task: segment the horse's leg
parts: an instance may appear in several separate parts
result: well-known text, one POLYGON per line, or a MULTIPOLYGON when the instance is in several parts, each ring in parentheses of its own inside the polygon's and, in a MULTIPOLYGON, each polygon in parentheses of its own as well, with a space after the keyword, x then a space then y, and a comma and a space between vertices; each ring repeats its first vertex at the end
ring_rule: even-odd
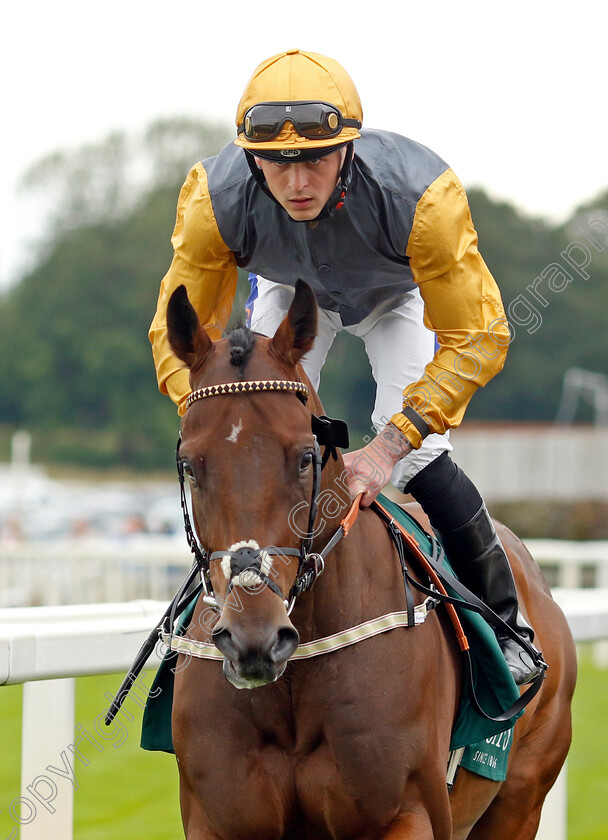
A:
POLYGON ((447 787, 442 773, 430 773, 427 771, 410 778, 406 784, 405 795, 398 814, 380 836, 381 840, 452 840, 452 820, 447 787))
POLYGON ((490 810, 485 813, 471 831, 466 840, 503 840, 507 838, 511 840, 533 840, 536 836, 540 819, 541 809, 546 793, 538 791, 538 786, 534 786, 531 791, 520 790, 521 796, 512 791, 503 796, 498 795, 490 810))
POLYGON ((488 808, 496 797, 501 786, 501 782, 492 781, 460 767, 450 798, 452 812, 453 830, 452 840, 467 840, 473 827, 480 817, 488 808))
POLYGON ((564 759, 564 750, 557 735, 555 750, 544 744, 520 744, 510 764, 507 778, 493 802, 468 835, 468 840, 503 840, 507 837, 511 840, 533 840, 536 836, 545 797, 553 784, 564 759))
POLYGON ((210 829, 207 815, 198 798, 195 794, 187 779, 185 774, 180 770, 180 803, 183 827, 186 840, 221 840, 218 834, 210 829))
POLYGON ((451 840, 452 835, 450 821, 442 819, 433 821, 430 814, 427 810, 416 810, 400 814, 380 836, 382 840, 451 840))

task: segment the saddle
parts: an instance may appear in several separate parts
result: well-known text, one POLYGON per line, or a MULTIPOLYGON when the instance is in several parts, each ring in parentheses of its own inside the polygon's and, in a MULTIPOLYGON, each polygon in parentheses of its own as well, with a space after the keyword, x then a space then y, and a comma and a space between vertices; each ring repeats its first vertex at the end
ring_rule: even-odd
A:
MULTIPOLYGON (((488 608, 460 584, 437 540, 425 532, 407 511, 381 494, 373 507, 385 522, 397 547, 403 572, 408 614, 411 610, 411 620, 394 626, 414 626, 420 622, 414 611, 412 587, 425 593, 433 608, 443 602, 451 618, 458 644, 464 656, 464 677, 460 703, 451 738, 454 770, 458 764, 480 775, 496 780, 505 779, 513 725, 540 687, 544 674, 521 695, 506 664, 494 632, 487 619, 488 608), (418 577, 424 577, 429 584, 422 584, 410 574, 410 567, 418 569, 418 577)), ((155 678, 143 716, 141 746, 147 750, 173 752, 171 729, 171 714, 173 695, 174 668, 179 649, 177 645, 165 654, 155 678)), ((186 597, 181 599, 181 615, 172 637, 184 636, 203 588, 199 586, 186 597)))

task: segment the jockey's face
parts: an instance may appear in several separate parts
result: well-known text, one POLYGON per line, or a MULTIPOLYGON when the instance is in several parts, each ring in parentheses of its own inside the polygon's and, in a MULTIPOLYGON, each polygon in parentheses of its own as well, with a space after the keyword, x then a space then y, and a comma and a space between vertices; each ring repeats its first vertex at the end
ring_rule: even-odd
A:
POLYGON ((255 158, 257 166, 262 170, 271 194, 295 221, 308 221, 316 218, 323 209, 336 187, 346 152, 345 147, 321 158, 299 163, 281 163, 255 158))

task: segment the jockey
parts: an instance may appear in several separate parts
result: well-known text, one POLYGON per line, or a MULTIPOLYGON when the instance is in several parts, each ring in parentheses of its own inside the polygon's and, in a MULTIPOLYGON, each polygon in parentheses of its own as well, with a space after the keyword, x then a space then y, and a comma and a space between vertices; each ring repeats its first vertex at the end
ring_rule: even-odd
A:
MULTIPOLYGON (((480 254, 465 191, 448 164, 427 148, 395 133, 361 128, 362 110, 355 84, 339 63, 320 54, 291 50, 266 60, 254 72, 237 107, 237 137, 216 156, 195 164, 181 190, 173 238, 174 258, 162 284, 156 313, 150 332, 159 385, 183 414, 190 389, 188 373, 169 348, 166 326, 166 305, 174 289, 182 283, 211 338, 218 339, 229 317, 235 293, 238 267, 249 269, 252 291, 247 306, 251 328, 272 336, 287 311, 298 277, 310 284, 320 306, 318 336, 302 364, 314 387, 318 388, 321 369, 336 333, 345 329, 364 340, 377 388, 372 423, 378 434, 364 449, 344 454, 352 497, 362 493, 361 505, 368 506, 388 481, 420 502, 460 578, 513 629, 531 643, 534 633, 520 613, 511 566, 478 490, 450 457, 449 429, 459 425, 473 393, 502 369, 510 336, 499 290, 480 254)), ((516 683, 527 683, 538 674, 539 668, 510 637, 497 636, 516 683)))

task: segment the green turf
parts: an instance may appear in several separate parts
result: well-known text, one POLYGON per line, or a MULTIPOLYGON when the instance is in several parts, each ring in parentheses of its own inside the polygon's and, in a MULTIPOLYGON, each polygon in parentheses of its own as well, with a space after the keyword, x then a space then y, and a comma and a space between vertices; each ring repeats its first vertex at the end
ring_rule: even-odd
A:
POLYGON ((573 705, 573 743, 568 759, 568 840, 607 840, 608 831, 608 670, 594 667, 589 651, 584 649, 579 657, 579 677, 573 705))
MULTIPOLYGON (((178 840, 183 837, 178 800, 178 774, 174 757, 166 754, 144 752, 139 746, 142 711, 130 696, 125 700, 124 712, 119 713, 117 725, 107 729, 101 721, 94 722, 108 707, 107 691, 113 695, 124 675, 82 678, 76 681, 76 703, 75 722, 82 739, 77 746, 84 760, 75 759, 74 764, 78 788, 74 796, 74 840, 106 840, 110 837, 126 840, 178 840), (127 714, 132 716, 132 720, 125 720, 127 714)), ((0 839, 9 838, 15 826, 10 810, 11 805, 20 795, 20 759, 22 686, 0 687, 0 725, 3 741, 3 760, 0 765, 0 839)), ((54 755, 48 761, 61 766, 54 755)))
MULTIPOLYGON (((114 725, 110 728, 99 721, 94 729, 95 718, 107 709, 108 701, 105 692, 114 694, 122 679, 122 675, 116 677, 98 677, 77 681, 76 718, 104 749, 100 752, 83 740, 83 751, 90 760, 89 766, 77 765, 77 775, 80 785, 75 797, 74 837, 78 840, 105 840, 109 837, 119 837, 123 840, 171 840, 183 837, 178 800, 178 774, 174 757, 167 754, 145 752, 139 746, 142 711, 131 695, 127 697, 114 725), (104 733, 110 739, 102 742, 96 730, 104 733), (132 720, 125 720, 126 715, 133 716, 132 720)), ((148 672, 142 675, 149 688, 152 674, 148 672)))
POLYGON ((2 745, 2 760, 0 764, 0 837, 4 839, 10 837, 15 824, 10 815, 9 809, 14 800, 20 795, 21 722, 22 697, 22 685, 0 687, 0 729, 2 745))
MULTIPOLYGON (((80 748, 90 763, 75 762, 79 787, 75 795, 74 840, 107 840, 108 836, 125 840, 180 840, 183 836, 179 814, 177 773, 174 757, 164 754, 144 752, 138 747, 142 712, 130 697, 125 701, 125 710, 134 717, 129 721, 121 720, 122 729, 102 730, 107 738, 102 741, 95 728, 94 721, 108 707, 105 692, 113 693, 120 683, 121 675, 77 679, 76 702, 76 722, 104 748, 101 752, 85 739, 80 748)), ((568 840, 607 840, 608 826, 606 794, 608 790, 608 670, 597 669, 585 652, 581 657, 579 682, 574 703, 574 744, 568 760, 568 840)), ((10 804, 19 796, 19 778, 21 723, 21 686, 0 687, 0 723, 3 747, 0 768, 0 839, 9 838, 15 824, 9 813, 10 804)))

